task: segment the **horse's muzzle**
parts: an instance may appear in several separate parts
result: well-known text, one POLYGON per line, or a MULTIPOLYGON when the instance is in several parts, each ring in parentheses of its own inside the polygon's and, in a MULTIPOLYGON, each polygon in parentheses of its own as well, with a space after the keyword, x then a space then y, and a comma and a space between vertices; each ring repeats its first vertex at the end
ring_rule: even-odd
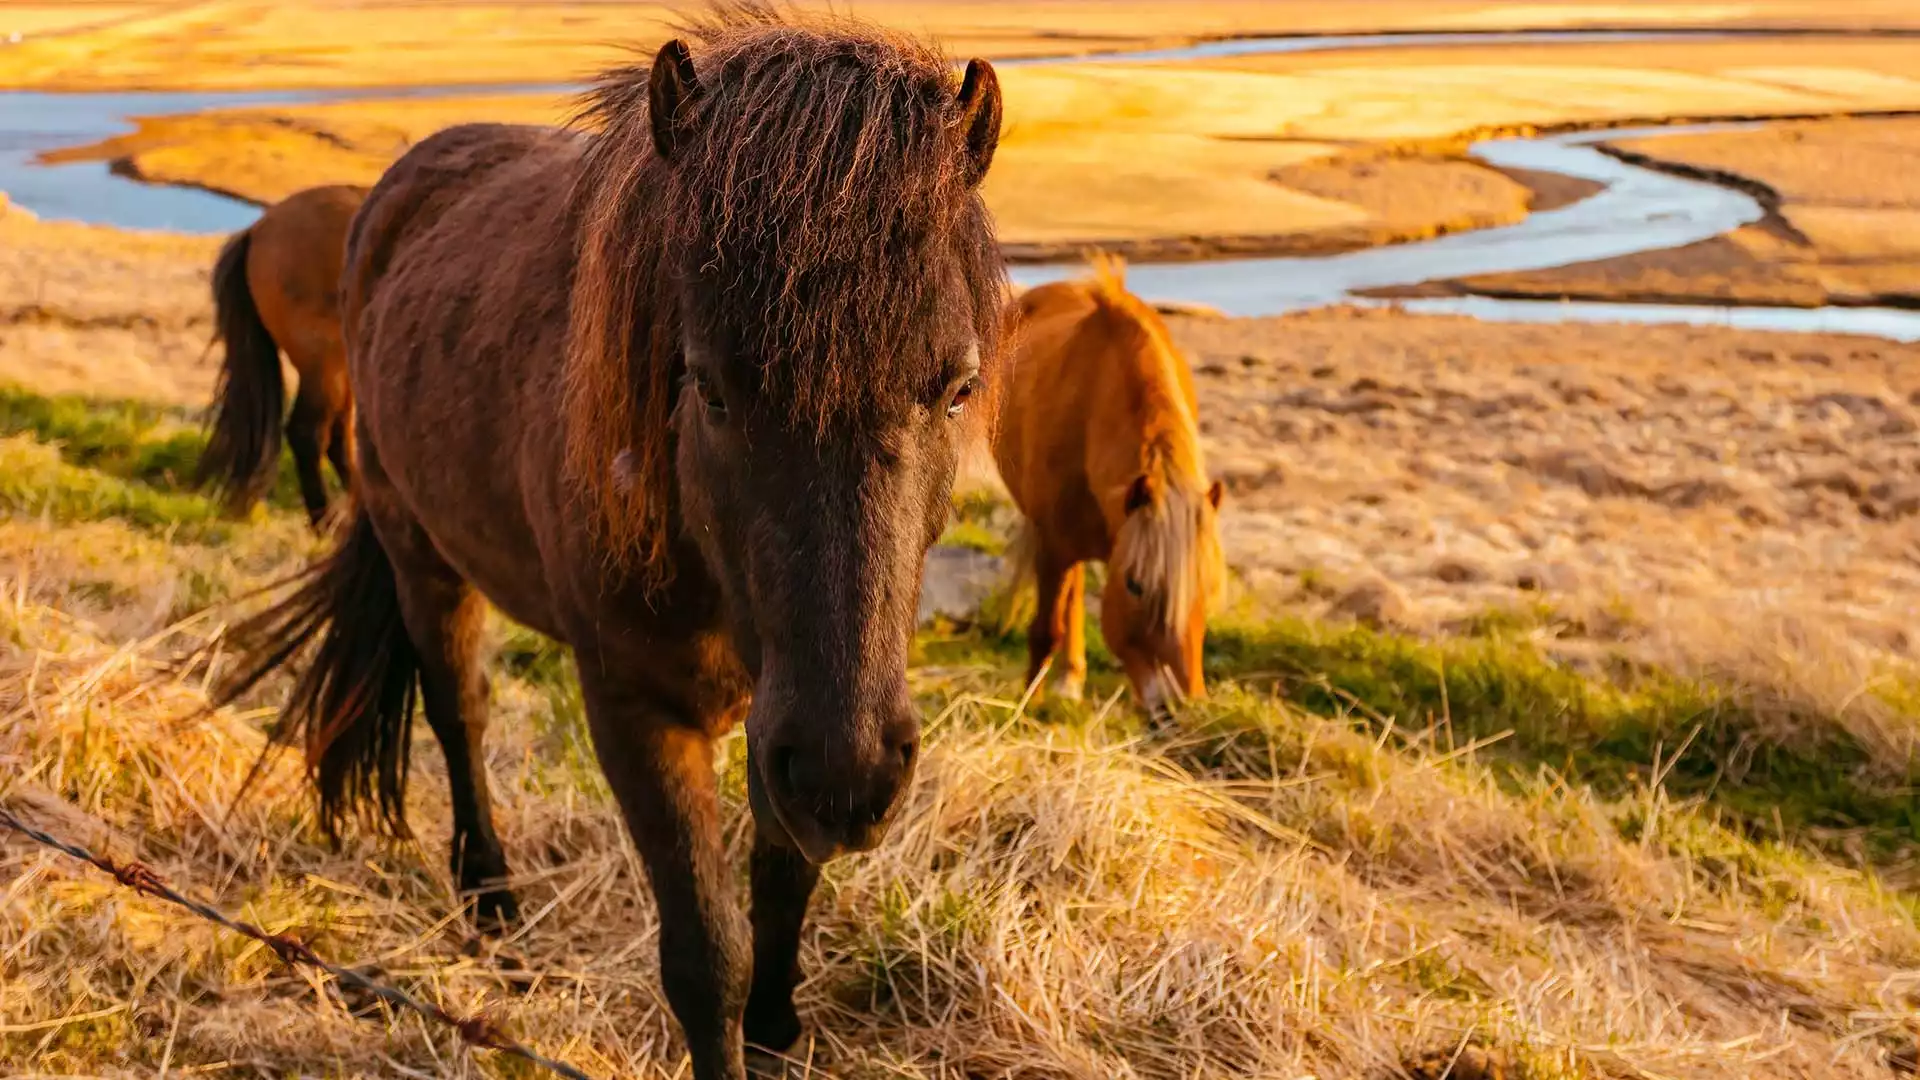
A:
POLYGON ((773 736, 749 747, 749 801, 760 828, 798 849, 810 862, 820 864, 842 855, 870 850, 882 840, 912 780, 919 750, 918 718, 909 705, 903 714, 878 724, 873 735, 864 739, 832 739, 782 738, 777 727, 773 736))

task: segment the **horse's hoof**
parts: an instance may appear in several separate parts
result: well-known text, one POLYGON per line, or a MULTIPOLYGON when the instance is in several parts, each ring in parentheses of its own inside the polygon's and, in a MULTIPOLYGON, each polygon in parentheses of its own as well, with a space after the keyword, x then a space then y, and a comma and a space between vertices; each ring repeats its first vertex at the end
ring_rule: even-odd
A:
POLYGON ((1085 681, 1084 676, 1075 677, 1070 675, 1063 678, 1058 685, 1056 693, 1059 700, 1077 702, 1082 700, 1084 696, 1085 681))
POLYGON ((783 1055, 799 1042, 803 1033, 803 1028, 797 1012, 789 1000, 776 1007, 756 1007, 750 1002, 743 1019, 743 1037, 751 1052, 760 1052, 784 1059, 783 1055))
POLYGON ((504 935, 520 918, 516 899, 509 890, 491 890, 479 894, 473 901, 473 916, 476 929, 483 935, 496 936, 504 935))

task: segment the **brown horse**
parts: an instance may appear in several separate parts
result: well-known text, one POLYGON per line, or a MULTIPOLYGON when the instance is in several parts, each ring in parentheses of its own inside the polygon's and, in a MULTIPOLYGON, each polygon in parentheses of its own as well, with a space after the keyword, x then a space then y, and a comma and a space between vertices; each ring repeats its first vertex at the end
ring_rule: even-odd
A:
POLYGON ((230 512, 242 513, 262 497, 277 475, 283 430, 292 449, 306 511, 316 527, 324 520, 329 502, 320 460, 328 457, 341 484, 351 485, 351 403, 337 297, 349 224, 368 193, 365 187, 338 185, 305 189, 268 208, 251 227, 233 236, 220 251, 212 276, 218 340, 225 342, 225 359, 215 390, 209 440, 199 464, 197 482, 220 490, 230 512), (280 357, 282 349, 298 375, 298 393, 288 416, 280 357))
POLYGON ((517 915, 489 803, 482 747, 488 686, 478 647, 485 600, 573 649, 595 750, 645 864, 661 914, 661 978, 700 1079, 743 1075, 743 1041, 783 1050, 801 1033, 793 1001, 801 929, 820 863, 878 842, 914 772, 920 724, 904 678, 926 553, 943 528, 971 400, 991 388, 1005 278, 979 189, 998 141, 1001 97, 990 65, 975 60, 962 79, 934 50, 848 21, 793 22, 758 5, 724 3, 645 67, 609 73, 588 100, 594 133, 498 125, 455 126, 417 144, 382 176, 353 225, 342 292, 360 459, 355 511, 336 548, 291 597, 238 631, 248 659, 220 690, 224 701, 318 639, 283 713, 281 730, 304 739, 329 824, 374 800, 388 823, 401 828, 410 714, 416 689, 448 763, 455 823, 454 872, 488 923, 517 915), (738 912, 722 847, 713 740, 744 717, 755 834, 749 918, 738 912))
POLYGON ((1101 600, 1101 630, 1143 704, 1155 716, 1165 715, 1173 699, 1204 695, 1201 662, 1208 604, 1225 575, 1216 522, 1223 486, 1207 482, 1199 439, 1196 397, 1189 368, 1157 313, 1125 289, 1122 264, 1102 259, 1090 280, 1052 283, 1025 291, 1009 307, 1019 342, 992 447, 1002 478, 1026 520, 1013 560, 1037 582, 1038 604, 1029 629, 1029 682, 1038 679, 1061 643, 1066 647, 1061 695, 1077 699, 1085 682, 1084 562, 1104 561, 1109 569, 1101 600))

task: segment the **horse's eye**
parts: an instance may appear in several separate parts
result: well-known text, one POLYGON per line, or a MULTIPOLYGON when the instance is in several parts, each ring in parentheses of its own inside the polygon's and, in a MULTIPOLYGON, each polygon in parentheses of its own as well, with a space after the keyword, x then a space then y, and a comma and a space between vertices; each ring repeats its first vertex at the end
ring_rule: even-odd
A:
POLYGON ((695 391, 699 394, 711 419, 718 421, 726 419, 727 408, 725 400, 714 388, 707 378, 697 374, 691 376, 695 391))
POLYGON ((1125 586, 1128 592, 1133 596, 1137 598, 1144 596, 1144 588, 1138 580, 1130 576, 1125 579, 1125 586))
POLYGON ((947 414, 949 418, 957 418, 962 414, 974 391, 977 379, 970 379, 963 383, 955 390, 947 408, 947 414))

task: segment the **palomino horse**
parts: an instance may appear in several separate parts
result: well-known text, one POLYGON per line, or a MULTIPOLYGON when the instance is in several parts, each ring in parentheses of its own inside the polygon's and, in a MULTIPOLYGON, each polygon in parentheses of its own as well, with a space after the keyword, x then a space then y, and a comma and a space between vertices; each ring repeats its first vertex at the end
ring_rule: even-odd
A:
POLYGON ((1188 366, 1156 311, 1125 290, 1121 263, 1097 260, 1091 280, 1051 283, 1028 290, 1011 303, 1010 320, 1019 343, 1002 403, 992 450, 1003 480, 1027 521, 1013 554, 1019 569, 1036 580, 1039 602, 1029 629, 1030 684, 1064 643, 1063 697, 1079 697, 1085 680, 1084 562, 1104 561, 1109 571, 1101 599, 1102 632, 1149 714, 1164 715, 1172 699, 1204 694, 1201 663, 1207 606, 1225 574, 1216 525, 1223 487, 1207 481, 1199 440, 1196 398, 1188 366))
POLYGON ((230 512, 244 512, 270 487, 277 473, 283 429, 293 452, 304 504, 316 527, 326 518, 328 498, 320 461, 328 457, 341 484, 351 485, 351 403, 337 297, 349 223, 367 195, 367 188, 339 185, 305 189, 268 208, 251 227, 233 236, 220 251, 212 276, 218 336, 225 344, 225 360, 215 389, 210 439, 199 463, 198 480, 222 491, 230 512), (288 416, 280 355, 283 349, 299 377, 297 395, 288 416))
POLYGON ((282 731, 303 737, 326 821, 337 827, 357 803, 402 828, 410 711, 416 689, 448 763, 454 816, 454 872, 487 923, 516 917, 484 770, 487 680, 477 651, 485 603, 573 648, 595 751, 644 861, 659 908, 661 978, 700 1079, 743 1076, 743 1041, 781 1051, 801 1034, 793 1000, 802 923, 822 862, 881 839, 914 772, 920 725, 904 677, 926 554, 943 528, 971 399, 991 388, 1005 276, 979 188, 998 142, 1001 97, 991 66, 974 60, 963 78, 933 49, 837 18, 798 22, 754 4, 725 3, 645 66, 604 75, 586 112, 599 133, 487 124, 453 127, 420 142, 385 173, 354 222, 342 292, 360 457, 356 506, 335 550, 290 597, 237 631, 247 658, 217 695, 225 701, 318 639, 282 715, 282 731), (713 740, 744 717, 754 822, 749 918, 737 908, 721 839, 713 740))

